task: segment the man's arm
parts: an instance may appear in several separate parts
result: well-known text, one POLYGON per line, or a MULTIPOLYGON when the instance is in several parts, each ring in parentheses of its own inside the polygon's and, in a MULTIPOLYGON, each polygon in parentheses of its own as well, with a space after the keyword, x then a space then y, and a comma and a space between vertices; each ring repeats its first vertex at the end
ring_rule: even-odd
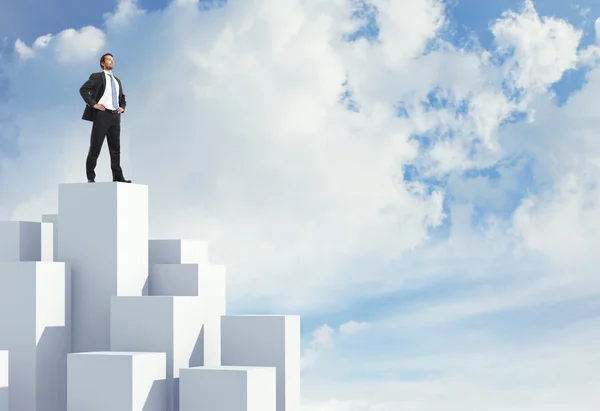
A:
POLYGON ((91 95, 96 83, 95 84, 94 74, 91 74, 88 80, 81 86, 80 90, 80 94, 87 105, 93 108, 98 102, 94 101, 91 95))

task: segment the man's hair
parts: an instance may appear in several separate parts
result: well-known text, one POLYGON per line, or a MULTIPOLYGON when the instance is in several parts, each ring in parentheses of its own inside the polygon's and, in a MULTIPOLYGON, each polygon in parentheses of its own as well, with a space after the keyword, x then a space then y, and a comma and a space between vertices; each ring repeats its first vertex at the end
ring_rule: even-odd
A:
POLYGON ((105 58, 105 57, 110 56, 114 58, 114 56, 110 53, 105 53, 100 59, 100 66, 103 70, 104 69, 103 65, 105 58))

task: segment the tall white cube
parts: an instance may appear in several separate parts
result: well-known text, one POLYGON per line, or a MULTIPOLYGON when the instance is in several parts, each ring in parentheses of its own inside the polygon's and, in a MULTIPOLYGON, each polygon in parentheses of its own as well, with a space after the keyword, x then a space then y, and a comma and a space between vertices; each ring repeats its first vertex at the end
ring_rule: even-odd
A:
POLYGON ((222 365, 276 367, 277 391, 277 411, 295 411, 299 410, 300 391, 300 317, 295 315, 243 315, 239 316, 225 316, 221 317, 222 365))
POLYGON ((165 411, 167 405, 166 388, 166 353, 130 352, 89 352, 69 354, 68 359, 68 392, 67 411, 165 411))
POLYGON ((110 298, 117 295, 130 296, 142 296, 148 273, 148 191, 145 185, 108 182, 91 184, 87 183, 63 184, 59 185, 58 256, 59 261, 67 261, 72 265, 73 287, 73 352, 106 351, 110 350, 110 298))
POLYGON ((52 224, 52 231, 53 245, 52 250, 53 252, 52 261, 58 261, 58 214, 43 214, 42 217, 42 222, 48 223, 52 224))
POLYGON ((19 263, 0 263, 0 349, 9 349, 9 357, 10 409, 21 411, 46 411, 63 410, 66 406, 66 356, 70 351, 71 336, 70 319, 71 305, 70 307, 71 283, 69 265, 61 262, 21 262, 19 263))
POLYGON ((182 264, 193 263, 202 264, 208 262, 208 243, 204 241, 184 239, 153 239, 148 241, 149 253, 149 264, 182 264))
POLYGON ((0 351, 0 411, 9 411, 9 352, 5 350, 0 351))
POLYGON ((276 369, 271 367, 241 367, 221 366, 219 367, 202 367, 184 368, 180 370, 180 406, 179 411, 276 411, 276 369))
POLYGON ((184 367, 204 365, 204 348, 203 335, 204 315, 199 297, 183 296, 145 296, 141 297, 113 297, 111 301, 111 351, 137 351, 166 352, 168 396, 169 405, 166 411, 178 411, 178 397, 179 369, 184 367))
POLYGON ((52 225, 44 222, 16 221, 2 221, 0 224, 0 261, 9 262, 42 261, 53 261, 53 250, 54 246, 52 225))

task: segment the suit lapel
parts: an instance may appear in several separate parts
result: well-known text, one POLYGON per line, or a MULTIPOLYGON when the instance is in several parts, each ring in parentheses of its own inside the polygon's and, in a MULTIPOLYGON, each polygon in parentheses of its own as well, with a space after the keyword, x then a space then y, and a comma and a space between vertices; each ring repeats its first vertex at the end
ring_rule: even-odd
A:
POLYGON ((102 87, 101 85, 101 91, 100 95, 101 97, 104 93, 106 88, 106 77, 103 71, 101 72, 100 73, 102 87))

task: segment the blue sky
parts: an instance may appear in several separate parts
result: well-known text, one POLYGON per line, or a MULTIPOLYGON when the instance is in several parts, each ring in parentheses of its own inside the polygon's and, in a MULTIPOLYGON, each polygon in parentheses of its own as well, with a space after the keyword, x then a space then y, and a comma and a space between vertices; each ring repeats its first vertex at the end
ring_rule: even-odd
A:
MULTIPOLYGON (((555 0, 523 1, 427 0, 362 2, 378 12, 357 26, 352 1, 232 1, 208 12, 193 4, 162 1, 115 2, 47 1, 1 2, 0 39, 4 39, 1 55, 0 112, 0 218, 31 219, 56 210, 57 183, 80 181, 90 125, 80 120, 83 104, 77 92, 105 50, 112 52, 129 101, 123 127, 123 161, 127 176, 150 186, 152 236, 189 237, 211 240, 213 257, 228 266, 231 312, 302 313, 304 362, 303 391, 305 411, 459 410, 560 410, 574 397, 581 398, 577 411, 592 410, 600 400, 599 358, 593 342, 600 338, 599 217, 600 111, 600 3, 588 0, 572 4, 555 0), (52 34, 46 46, 32 46, 37 38, 52 34)), ((99 179, 109 178, 105 150, 99 161, 99 179)))

